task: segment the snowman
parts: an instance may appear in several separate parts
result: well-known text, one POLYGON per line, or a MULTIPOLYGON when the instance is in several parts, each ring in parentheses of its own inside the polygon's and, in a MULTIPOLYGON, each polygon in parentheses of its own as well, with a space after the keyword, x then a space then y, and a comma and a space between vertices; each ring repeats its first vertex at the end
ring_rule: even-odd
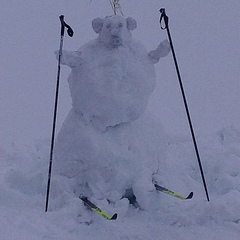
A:
POLYGON ((56 161, 55 167, 58 173, 74 180, 75 184, 74 191, 100 199, 107 199, 112 202, 117 202, 125 196, 129 198, 134 197, 141 208, 148 208, 148 196, 154 189, 152 182, 153 174, 158 171, 160 156, 163 156, 163 148, 158 144, 162 142, 162 130, 158 128, 147 111, 148 100, 155 87, 156 79, 154 65, 162 58, 168 55, 170 48, 169 42, 166 40, 160 43, 156 49, 148 53, 144 46, 138 41, 132 38, 132 32, 137 26, 136 21, 130 17, 126 19, 121 16, 114 15, 103 18, 97 18, 92 21, 92 28, 99 35, 76 51, 62 51, 61 63, 70 67, 71 71, 68 80, 72 101, 72 107, 58 135, 54 154, 56 161))

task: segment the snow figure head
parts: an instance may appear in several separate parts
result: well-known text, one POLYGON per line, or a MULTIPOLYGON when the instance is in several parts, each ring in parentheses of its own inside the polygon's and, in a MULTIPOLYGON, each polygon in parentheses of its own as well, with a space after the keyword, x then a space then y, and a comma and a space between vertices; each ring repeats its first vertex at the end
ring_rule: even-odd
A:
POLYGON ((92 21, 92 25, 93 29, 96 33, 99 33, 99 39, 100 41, 108 46, 115 47, 122 45, 127 45, 131 44, 132 36, 130 31, 135 29, 137 27, 137 23, 136 22, 133 18, 129 18, 125 19, 124 18, 120 16, 115 15, 113 16, 109 16, 104 19, 100 18, 97 18, 92 21))

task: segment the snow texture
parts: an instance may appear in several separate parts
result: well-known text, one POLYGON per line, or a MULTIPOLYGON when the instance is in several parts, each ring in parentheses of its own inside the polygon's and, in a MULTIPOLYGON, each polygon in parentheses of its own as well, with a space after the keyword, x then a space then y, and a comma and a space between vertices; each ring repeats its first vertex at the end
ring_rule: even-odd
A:
POLYGON ((155 211, 141 210, 130 205, 127 199, 123 199, 116 204, 110 204, 105 200, 90 199, 96 204, 111 215, 115 212, 119 213, 116 221, 108 221, 87 209, 82 202, 72 191, 71 180, 61 176, 53 175, 51 192, 49 213, 44 213, 44 206, 46 190, 46 173, 48 165, 49 143, 47 139, 38 140, 33 146, 13 146, 10 154, 1 150, 0 208, 1 214, 0 221, 1 227, 0 231, 2 239, 8 239, 15 240, 19 239, 30 240, 34 239, 63 240, 67 239, 76 240, 80 238, 88 240, 103 239, 111 240, 115 239, 142 240, 149 239, 154 240, 161 236, 166 240, 179 239, 194 239, 198 240, 207 239, 214 239, 223 240, 228 239, 235 240, 239 239, 240 225, 239 203, 240 191, 239 185, 240 181, 240 147, 240 130, 232 126, 221 129, 215 135, 198 137, 198 142, 201 149, 205 172, 210 195, 210 202, 206 202, 203 188, 191 140, 180 137, 169 138, 166 161, 161 167, 161 178, 159 183, 179 193, 186 195, 193 190, 194 196, 192 200, 184 201, 174 198, 163 193, 153 192, 148 195, 155 207, 155 211))
MULTIPOLYGON (((138 148, 146 154, 145 144, 152 141, 150 130, 154 133, 162 132, 157 119, 148 114, 148 110, 161 117, 162 125, 169 135, 167 143, 166 156, 159 166, 158 179, 159 184, 183 195, 194 192, 193 200, 186 201, 179 200, 165 194, 153 191, 148 195, 148 199, 152 200, 156 209, 141 210, 131 205, 127 199, 110 204, 104 199, 90 197, 93 202, 110 214, 117 212, 119 216, 116 221, 108 221, 88 210, 73 191, 77 183, 71 179, 53 173, 49 203, 49 211, 44 214, 49 159, 52 107, 56 76, 56 62, 51 52, 59 45, 59 15, 64 13, 67 21, 75 31, 75 38, 64 38, 64 45, 68 49, 77 49, 80 41, 81 45, 95 36, 89 25, 94 17, 108 15, 111 10, 109 1, 92 1, 65 0, 21 1, 9 0, 1 2, 2 13, 0 17, 2 25, 0 63, 1 67, 0 112, 0 240, 7 240, 97 240, 154 240, 158 239, 171 240, 175 239, 184 240, 239 240, 240 228, 240 217, 239 213, 240 201, 240 129, 239 92, 240 86, 239 49, 239 32, 240 4, 239 0, 198 1, 152 0, 150 4, 146 4, 146 0, 137 0, 121 1, 123 13, 134 17, 138 22, 138 27, 134 32, 134 36, 143 41, 148 49, 153 49, 159 42, 159 38, 166 38, 166 32, 159 29, 159 7, 165 7, 170 19, 169 23, 185 87, 210 197, 210 203, 206 199, 192 142, 190 138, 185 114, 176 80, 176 73, 171 56, 167 57, 160 64, 155 65, 157 77, 161 82, 157 81, 155 90, 150 98, 148 108, 142 116, 128 124, 133 126, 128 135, 126 123, 121 137, 110 139, 114 154, 131 155, 126 149, 128 142, 134 143, 139 142, 138 148), (141 123, 143 127, 142 132, 150 134, 145 139, 133 132, 141 123), (124 143, 122 147, 115 149, 118 142, 124 143), (144 127, 152 121, 153 127, 144 127)), ((62 76, 58 120, 60 126, 71 108, 71 100, 66 80, 69 68, 62 67, 61 72, 62 76)), ((99 131, 88 124, 83 133, 91 132, 89 139, 100 142, 99 131)), ((113 132, 111 127, 104 136, 104 140, 109 140, 113 132)), ((154 146, 162 144, 162 137, 154 135, 156 141, 154 146)), ((53 166, 55 170, 58 164, 54 161, 53 166)))
POLYGON ((154 122, 146 111, 148 100, 155 87, 156 78, 153 64, 158 62, 161 57, 165 57, 171 49, 167 40, 159 44, 157 48, 148 54, 144 46, 137 41, 132 39, 131 31, 137 27, 137 22, 132 18, 124 18, 120 16, 109 16, 103 19, 97 18, 92 21, 93 30, 99 34, 97 38, 89 42, 76 51, 62 51, 62 64, 68 65, 72 69, 68 79, 72 100, 72 109, 64 123, 57 138, 55 156, 57 172, 76 181, 75 191, 94 196, 99 199, 107 199, 113 202, 120 200, 128 189, 132 190, 142 208, 149 208, 151 204, 147 202, 149 192, 153 191, 152 175, 158 172, 160 163, 164 158, 164 146, 165 136, 162 129, 152 132, 153 126, 159 124, 154 122))

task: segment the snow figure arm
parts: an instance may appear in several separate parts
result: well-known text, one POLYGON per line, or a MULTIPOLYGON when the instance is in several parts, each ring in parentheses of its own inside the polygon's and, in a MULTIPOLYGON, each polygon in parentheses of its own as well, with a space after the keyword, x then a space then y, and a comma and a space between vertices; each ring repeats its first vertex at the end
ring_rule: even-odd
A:
MULTIPOLYGON (((82 61, 81 54, 83 54, 79 51, 69 51, 63 50, 62 53, 61 60, 61 64, 66 65, 72 68, 76 67, 82 64, 83 60, 82 61)), ((59 51, 58 50, 54 52, 56 56, 57 60, 58 60, 59 55, 59 51)))
POLYGON ((162 41, 155 50, 153 50, 148 53, 148 57, 150 61, 154 64, 156 64, 160 59, 161 58, 166 57, 170 51, 171 48, 170 45, 169 41, 167 39, 163 41, 162 41))

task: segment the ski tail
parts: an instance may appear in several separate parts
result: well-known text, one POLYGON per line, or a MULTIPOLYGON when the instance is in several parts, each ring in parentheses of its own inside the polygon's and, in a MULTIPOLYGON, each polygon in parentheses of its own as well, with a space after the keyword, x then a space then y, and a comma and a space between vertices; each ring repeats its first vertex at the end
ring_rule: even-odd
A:
POLYGON ((183 196, 168 189, 157 184, 157 183, 153 184, 155 185, 156 190, 163 192, 174 197, 184 200, 191 199, 193 196, 193 192, 192 192, 186 197, 187 196, 183 196))
POLYGON ((82 195, 81 194, 79 198, 83 201, 85 205, 93 211, 97 213, 99 215, 103 217, 108 220, 116 220, 117 218, 117 213, 116 213, 112 216, 111 216, 102 210, 90 201, 86 196, 82 195))

